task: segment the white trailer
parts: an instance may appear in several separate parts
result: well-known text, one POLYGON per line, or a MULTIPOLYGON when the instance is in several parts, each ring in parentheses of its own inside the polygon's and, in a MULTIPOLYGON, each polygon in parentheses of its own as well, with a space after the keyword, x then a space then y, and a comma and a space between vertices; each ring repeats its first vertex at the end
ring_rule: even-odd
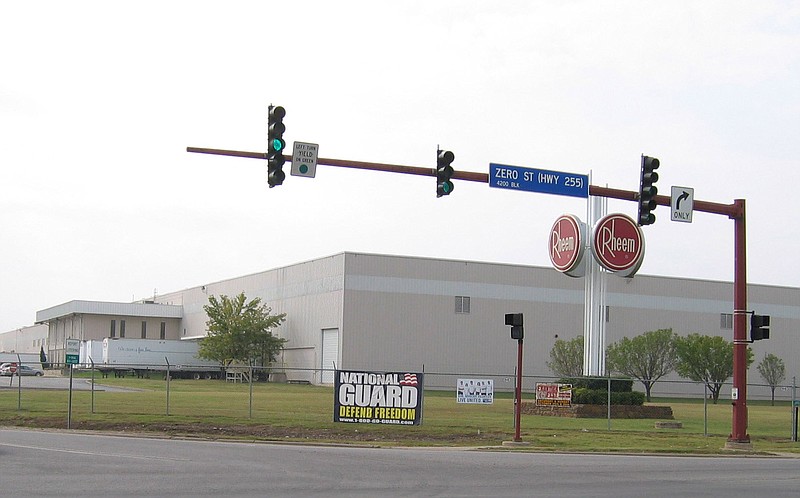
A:
POLYGON ((102 363, 95 366, 102 371, 133 371, 140 375, 153 371, 164 372, 169 371, 172 377, 194 378, 196 379, 205 378, 209 379, 221 377, 222 372, 221 363, 204 359, 198 357, 199 342, 195 341, 105 338, 102 342, 102 363))
POLYGON ((79 368, 92 368, 93 365, 100 365, 103 360, 103 340, 87 340, 85 341, 81 341, 79 355, 79 368))

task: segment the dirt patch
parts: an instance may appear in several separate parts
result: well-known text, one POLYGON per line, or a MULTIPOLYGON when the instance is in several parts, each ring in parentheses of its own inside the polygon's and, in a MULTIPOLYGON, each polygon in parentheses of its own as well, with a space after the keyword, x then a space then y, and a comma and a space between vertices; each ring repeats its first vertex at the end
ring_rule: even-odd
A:
MULTIPOLYGON (((388 431, 384 428, 375 428, 362 424, 342 424, 342 427, 324 428, 284 427, 261 424, 250 424, 218 425, 199 423, 157 423, 139 424, 96 421, 73 421, 71 425, 75 430, 101 431, 169 437, 184 437, 214 439, 239 439, 265 441, 293 441, 331 443, 388 445, 393 444, 414 446, 421 445, 457 445, 473 446, 488 445, 496 445, 508 438, 508 434, 498 433, 477 432, 469 434, 431 434, 410 428, 400 431, 396 430, 388 431)), ((22 422, 18 421, 17 426, 41 428, 64 428, 64 419, 33 419, 22 422)))

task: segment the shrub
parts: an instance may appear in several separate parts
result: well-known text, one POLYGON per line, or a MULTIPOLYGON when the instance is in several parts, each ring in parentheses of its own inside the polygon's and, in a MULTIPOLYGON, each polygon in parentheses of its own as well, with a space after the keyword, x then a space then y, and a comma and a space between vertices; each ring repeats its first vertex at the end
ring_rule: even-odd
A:
MULTIPOLYGON (((577 378, 562 378, 557 381, 559 383, 572 384, 573 388, 584 388, 592 390, 597 390, 607 392, 608 386, 608 379, 602 378, 579 377, 577 378)), ((624 393, 633 391, 633 379, 611 379, 611 391, 614 392, 624 393)))
MULTIPOLYGON (((608 392, 603 385, 603 389, 594 389, 587 387, 581 387, 573 388, 572 397, 572 403, 579 404, 606 405, 608 401, 608 392)), ((632 380, 629 384, 631 390, 625 392, 615 391, 612 382, 611 405, 623 405, 640 406, 644 404, 646 397, 643 392, 632 391, 632 380)), ((561 382, 565 384, 570 382, 561 382)))

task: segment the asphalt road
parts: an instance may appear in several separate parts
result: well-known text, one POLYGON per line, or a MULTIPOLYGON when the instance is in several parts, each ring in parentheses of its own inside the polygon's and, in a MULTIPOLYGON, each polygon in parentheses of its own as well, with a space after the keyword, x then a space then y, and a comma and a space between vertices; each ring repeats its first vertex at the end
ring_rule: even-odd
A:
POLYGON ((4 429, 0 431, 0 495, 5 496, 104 496, 330 496, 547 497, 640 497, 644 496, 796 497, 800 494, 800 459, 741 457, 672 457, 604 455, 570 455, 452 449, 392 449, 268 444, 137 438, 58 431, 4 429))

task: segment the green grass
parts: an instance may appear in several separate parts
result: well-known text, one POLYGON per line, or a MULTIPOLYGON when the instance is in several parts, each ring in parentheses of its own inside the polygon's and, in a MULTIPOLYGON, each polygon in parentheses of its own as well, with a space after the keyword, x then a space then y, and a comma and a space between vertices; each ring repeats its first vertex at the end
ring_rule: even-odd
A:
MULTIPOLYGON (((73 429, 102 429, 118 431, 155 432, 184 436, 244 438, 248 439, 363 443, 367 444, 493 446, 513 438, 513 401, 508 393, 497 393, 494 404, 487 406, 457 404, 453 392, 429 391, 425 393, 423 425, 411 427, 333 423, 333 389, 329 387, 267 383, 254 383, 251 414, 249 385, 210 381, 174 380, 170 382, 168 416, 166 384, 163 380, 123 378, 109 378, 96 381, 106 385, 140 389, 136 391, 117 393, 98 391, 94 393, 94 412, 91 392, 73 391, 71 424, 73 429)), ((730 432, 732 413, 729 402, 704 405, 701 399, 657 399, 653 404, 666 404, 672 408, 675 420, 683 422, 683 429, 654 429, 655 420, 613 420, 601 419, 578 419, 523 415, 521 431, 522 440, 531 444, 527 448, 541 451, 688 453, 721 453, 730 432), (704 409, 708 412, 707 435, 704 419, 704 409)), ((65 428, 67 424, 68 391, 23 390, 19 399, 16 389, 0 389, 0 425, 65 428)), ((749 433, 755 450, 759 452, 783 452, 800 454, 800 443, 791 442, 791 407, 786 403, 749 403, 749 433)))

